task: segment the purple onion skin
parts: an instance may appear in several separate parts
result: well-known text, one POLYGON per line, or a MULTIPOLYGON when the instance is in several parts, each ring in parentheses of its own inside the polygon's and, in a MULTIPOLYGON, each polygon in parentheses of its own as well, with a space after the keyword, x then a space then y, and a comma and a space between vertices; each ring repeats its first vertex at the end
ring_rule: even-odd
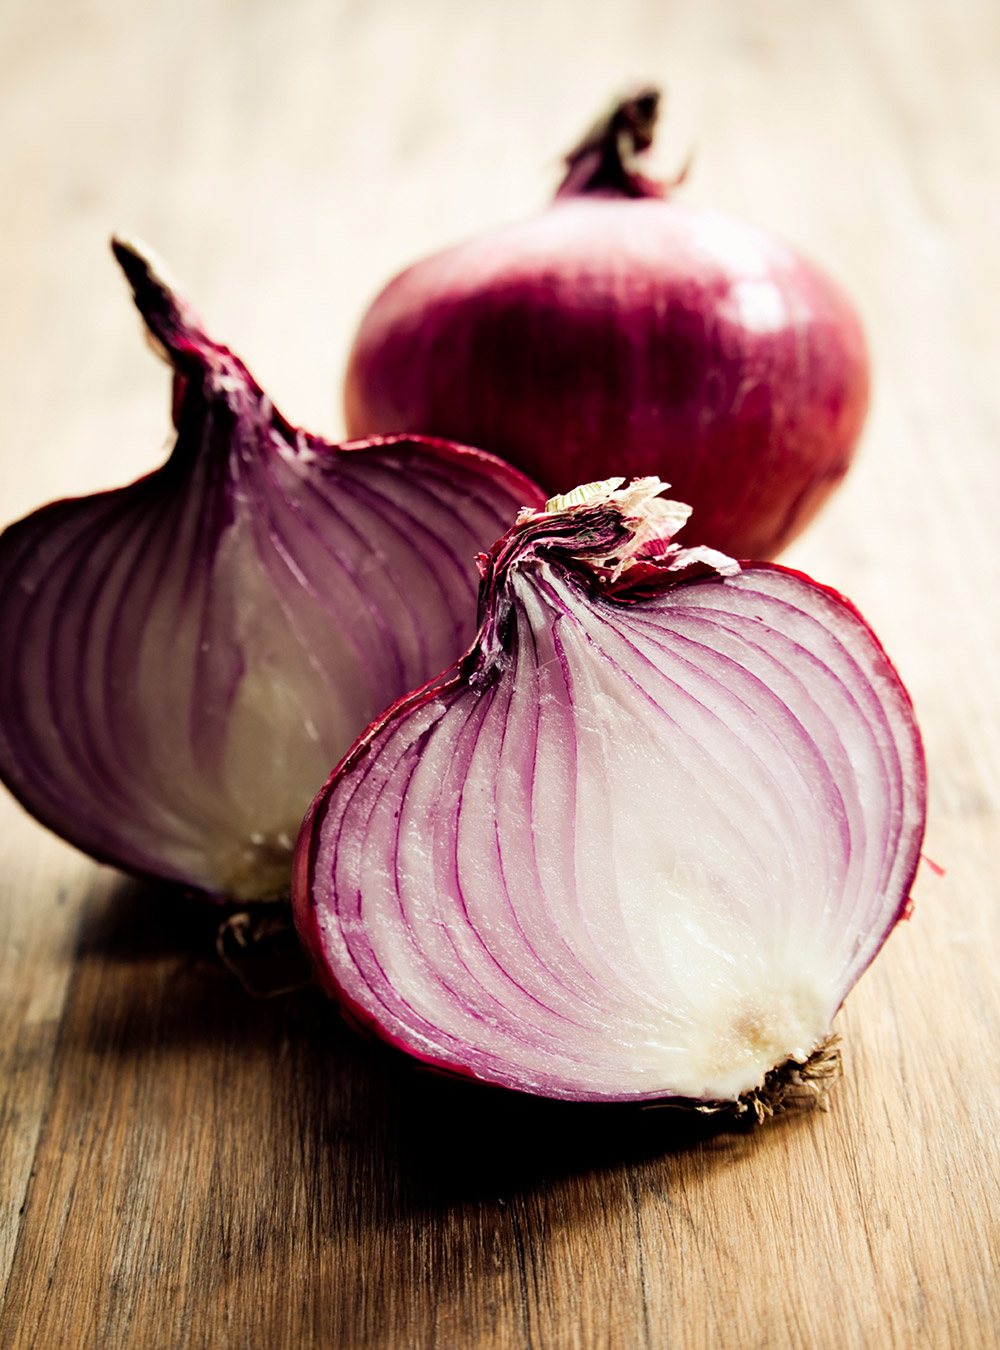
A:
POLYGON ((869 365, 863 330, 849 299, 827 275, 789 246, 749 224, 665 198, 661 187, 619 166, 615 175, 579 154, 555 202, 537 217, 490 232, 419 262, 391 281, 362 320, 346 373, 345 410, 350 435, 410 431, 438 435, 481 446, 519 466, 552 494, 613 475, 661 477, 693 509, 698 541, 740 558, 772 559, 808 524, 846 473, 865 420, 869 398, 869 365))
MULTIPOLYGON (((541 1095, 585 1101, 677 1100, 680 1094, 578 1089, 571 1081, 556 1081, 551 1087, 525 1086, 523 1074, 495 1067, 484 1073, 480 1054, 470 1050, 466 1064, 460 1054, 438 1055, 421 1044, 422 1034, 389 1026, 396 1014, 376 1015, 348 992, 333 967, 324 942, 323 924, 343 922, 350 950, 368 953, 362 890, 338 894, 319 857, 355 847, 349 838, 323 835, 349 805, 373 759, 400 737, 407 741, 406 721, 434 704, 446 710, 466 702, 473 693, 488 698, 512 656, 508 577, 536 548, 519 524, 491 550, 480 591, 480 632, 472 648, 444 679, 404 697, 373 723, 339 764, 305 818, 293 862, 292 900, 296 926, 320 986, 337 1002, 346 1020, 362 1033, 386 1043, 421 1064, 446 1074, 541 1095)), ((660 558, 638 559, 619 582, 595 581, 577 555, 567 570, 592 588, 598 605, 632 608, 676 591, 683 610, 685 590, 747 584, 753 593, 759 575, 763 593, 786 577, 793 592, 816 617, 829 609, 836 617, 829 631, 856 644, 857 669, 871 661, 874 679, 859 677, 857 693, 876 723, 886 718, 879 735, 888 737, 886 767, 890 784, 881 849, 867 841, 862 826, 856 843, 860 854, 870 849, 884 889, 863 901, 879 912, 875 929, 865 936, 864 957, 856 959, 835 1000, 835 1012, 900 920, 910 916, 910 893, 919 863, 925 813, 926 773, 921 742, 909 696, 875 634, 850 601, 802 573, 770 563, 744 564, 741 580, 715 575, 698 550, 684 550, 679 563, 660 558)), ((557 532, 538 531, 536 556, 549 556, 562 545, 557 532)), ((608 536, 594 551, 616 552, 620 541, 608 536)), ((816 656, 804 656, 800 676, 807 682, 816 656)), ((684 1096, 683 1100, 718 1106, 717 1098, 684 1096)), ((468 915, 455 913, 456 924, 468 923, 468 915)), ((517 905, 516 895, 497 903, 517 905)))

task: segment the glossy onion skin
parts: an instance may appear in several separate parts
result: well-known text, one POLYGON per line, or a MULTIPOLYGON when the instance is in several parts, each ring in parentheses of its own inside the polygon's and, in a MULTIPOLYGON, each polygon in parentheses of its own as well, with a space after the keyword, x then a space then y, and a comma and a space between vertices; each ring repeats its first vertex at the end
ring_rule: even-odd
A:
POLYGON ((908 697, 877 639, 849 602, 798 573, 759 563, 731 577, 650 575, 621 592, 598 585, 552 538, 518 543, 516 529, 491 554, 478 641, 448 682, 400 701, 361 738, 314 803, 297 845, 292 895, 297 926, 322 983, 355 1023, 426 1064, 514 1090, 575 1100, 738 1100, 784 1060, 800 1064, 823 1042, 837 1009, 906 909, 924 832, 925 778, 920 739, 908 697), (732 1049, 733 1028, 742 1029, 749 1044, 732 1049))
POLYGON ((448 667, 475 633, 476 557, 538 492, 510 467, 480 453, 424 438, 381 438, 337 447, 288 425, 236 357, 206 336, 195 318, 134 252, 120 251, 152 336, 173 365, 176 445, 164 466, 127 487, 45 506, 0 535, 0 776, 35 818, 97 859, 223 897, 260 900, 287 893, 292 845, 309 800, 351 741, 389 702, 448 667))
POLYGON ((809 522, 847 471, 866 415, 869 395, 868 353, 857 314, 838 286, 812 263, 771 235, 721 214, 654 197, 567 195, 532 219, 488 233, 417 263, 390 283, 363 317, 344 383, 349 434, 418 431, 476 444, 517 464, 551 494, 613 474, 662 477, 677 498, 692 505, 698 540, 740 558, 771 559, 809 522))

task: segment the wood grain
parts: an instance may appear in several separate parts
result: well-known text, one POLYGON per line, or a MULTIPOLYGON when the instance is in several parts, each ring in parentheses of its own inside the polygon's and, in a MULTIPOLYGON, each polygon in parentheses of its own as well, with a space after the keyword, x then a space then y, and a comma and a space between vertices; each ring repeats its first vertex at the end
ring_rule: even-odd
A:
POLYGON ((123 482, 159 462, 166 434, 166 374, 145 349, 105 244, 112 229, 137 232, 166 256, 222 339, 233 344, 290 417, 327 434, 339 430, 335 386, 360 309, 391 272, 422 252, 542 204, 564 150, 612 91, 636 77, 657 78, 671 92, 659 159, 666 173, 696 149, 688 195, 774 227, 829 265, 859 299, 871 338, 877 392, 861 456, 842 492, 786 559, 849 593, 874 624, 910 686, 925 733, 933 801, 926 851, 946 873, 920 872, 913 921, 900 927, 839 1018, 847 1069, 827 1112, 790 1117, 754 1131, 669 1112, 571 1107, 481 1091, 429 1077, 353 1038, 313 989, 265 1002, 249 998, 215 955, 218 913, 95 866, 42 832, 6 796, 0 803, 0 1346, 464 1348, 996 1347, 1000 1342, 1000 924, 1000 551, 996 507, 1000 493, 1000 10, 989 0, 715 0, 698 6, 671 0, 332 2, 45 0, 0 9, 0 374, 2 522, 51 498, 123 482))

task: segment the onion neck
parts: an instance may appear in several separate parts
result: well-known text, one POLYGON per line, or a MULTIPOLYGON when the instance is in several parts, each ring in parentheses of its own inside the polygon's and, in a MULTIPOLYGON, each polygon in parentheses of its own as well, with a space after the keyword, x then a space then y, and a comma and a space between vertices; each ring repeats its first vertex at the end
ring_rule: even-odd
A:
POLYGON ((179 434, 170 462, 176 471, 192 464, 209 448, 220 462, 228 462, 232 447, 238 447, 241 434, 265 439, 272 431, 291 446, 299 444, 296 431, 271 403, 246 367, 228 348, 211 338, 185 297, 167 277, 164 267, 148 249, 136 242, 113 237, 111 248, 130 286, 151 346, 173 371, 172 420, 179 434))
POLYGON ((644 87, 618 101, 603 115, 582 140, 566 157, 567 173, 556 194, 557 199, 585 195, 632 198, 663 198, 669 186, 647 178, 635 169, 635 160, 652 145, 661 98, 660 91, 654 87, 644 87))
POLYGON ((673 539, 687 521, 691 508, 663 497, 667 485, 652 477, 629 480, 618 478, 581 486, 570 493, 550 499, 542 511, 523 508, 514 525, 481 560, 482 578, 479 597, 479 639, 467 657, 462 674, 473 683, 482 682, 504 665, 512 637, 513 596, 510 580, 514 572, 546 559, 577 578, 586 590, 629 603, 709 573, 728 577, 740 571, 738 562, 711 548, 678 546, 673 539))
POLYGON ((111 243, 112 251, 132 290, 135 304, 146 326, 149 340, 160 355, 179 373, 190 374, 205 368, 209 363, 209 355, 218 347, 205 333, 199 321, 186 301, 167 277, 163 266, 146 247, 135 241, 114 237, 111 243))

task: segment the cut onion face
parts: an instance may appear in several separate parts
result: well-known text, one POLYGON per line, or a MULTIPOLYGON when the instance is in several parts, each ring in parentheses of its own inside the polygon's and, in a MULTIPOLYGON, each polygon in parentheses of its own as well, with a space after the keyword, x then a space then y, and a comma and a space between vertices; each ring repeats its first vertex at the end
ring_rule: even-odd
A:
POLYGON ((132 247, 115 244, 150 335, 174 369, 175 448, 163 468, 125 488, 48 506, 8 529, 0 539, 0 775, 36 818, 96 858, 225 897, 255 899, 286 895, 294 840, 309 801, 355 736, 388 704, 449 666, 474 637, 476 619, 476 554, 512 523, 520 506, 542 501, 527 479, 486 454, 423 438, 391 437, 337 447, 288 425, 237 358, 205 335, 198 320, 132 247))
POLYGON ((297 923, 323 982, 354 1020, 426 1063, 520 1091, 578 1100, 683 1099, 704 1104, 747 1101, 778 1071, 799 1070, 822 1055, 837 1010, 906 908, 923 834, 925 782, 920 739, 906 691, 870 629, 848 602, 800 574, 764 563, 740 569, 719 555, 669 544, 687 513, 661 501, 655 479, 620 490, 616 481, 546 513, 528 512, 492 553, 484 579, 478 641, 447 682, 402 701, 362 737, 317 799, 300 835, 292 890, 297 923))

